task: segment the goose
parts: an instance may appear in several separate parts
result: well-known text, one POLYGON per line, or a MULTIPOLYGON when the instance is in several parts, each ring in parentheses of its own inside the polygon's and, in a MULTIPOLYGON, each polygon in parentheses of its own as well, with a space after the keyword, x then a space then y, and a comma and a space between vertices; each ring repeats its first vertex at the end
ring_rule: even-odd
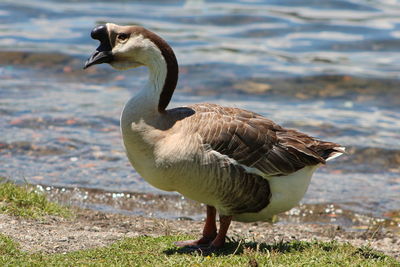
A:
POLYGON ((298 204, 304 195, 309 185, 311 177, 318 167, 344 153, 344 148, 335 143, 323 141, 292 129, 287 129, 256 113, 238 108, 222 106, 210 103, 203 103, 167 109, 178 81, 178 65, 174 52, 164 39, 146 28, 137 25, 123 26, 111 23, 94 27, 90 36, 101 44, 86 62, 84 69, 96 64, 107 63, 117 70, 124 70, 144 66, 148 68, 149 76, 147 84, 127 102, 122 112, 120 122, 122 136, 128 159, 136 171, 151 185, 164 191, 175 191, 190 199, 206 204, 206 217, 203 231, 200 239, 175 242, 178 247, 206 248, 212 250, 218 249, 224 246, 227 232, 232 220, 245 222, 264 221, 279 213, 289 210, 298 204), (216 218, 219 213, 219 230, 217 230, 216 218))

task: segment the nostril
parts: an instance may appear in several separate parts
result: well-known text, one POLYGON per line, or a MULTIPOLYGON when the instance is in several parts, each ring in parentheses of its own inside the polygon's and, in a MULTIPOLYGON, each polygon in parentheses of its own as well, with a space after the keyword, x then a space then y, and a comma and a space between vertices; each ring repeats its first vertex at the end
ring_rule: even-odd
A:
POLYGON ((105 38, 107 38, 107 29, 106 25, 99 25, 94 28, 91 33, 91 37, 94 39, 100 40, 100 41, 105 38))

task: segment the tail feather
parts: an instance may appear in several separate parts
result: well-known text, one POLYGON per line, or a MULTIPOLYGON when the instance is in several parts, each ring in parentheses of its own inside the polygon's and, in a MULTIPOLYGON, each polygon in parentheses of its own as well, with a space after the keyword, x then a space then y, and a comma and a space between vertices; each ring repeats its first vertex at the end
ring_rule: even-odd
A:
POLYGON ((345 151, 345 147, 336 147, 332 148, 327 158, 324 159, 327 161, 328 161, 336 158, 346 153, 345 151))

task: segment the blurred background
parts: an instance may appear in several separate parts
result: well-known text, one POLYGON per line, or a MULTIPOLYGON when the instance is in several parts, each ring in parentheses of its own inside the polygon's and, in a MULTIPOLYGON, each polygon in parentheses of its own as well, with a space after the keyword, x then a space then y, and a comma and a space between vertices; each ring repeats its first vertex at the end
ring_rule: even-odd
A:
POLYGON ((193 1, 165 0, 153 1, 31 0, 19 1, 1 0, 0 6, 0 175, 15 181, 36 184, 55 200, 100 210, 172 218, 180 217, 200 219, 203 208, 174 194, 167 194, 151 187, 131 168, 125 156, 119 130, 119 117, 125 102, 143 86, 147 78, 146 68, 117 72, 107 65, 81 70, 85 61, 99 44, 90 38, 90 30, 97 24, 108 22, 140 25, 156 32, 169 42, 174 49, 180 65, 180 80, 170 107, 199 102, 211 102, 248 109, 264 115, 284 126, 296 128, 311 135, 347 146, 349 154, 331 162, 316 173, 301 206, 281 216, 281 222, 307 220, 320 223, 331 222, 354 229, 362 229, 373 220, 387 222, 392 227, 399 227, 400 221, 400 2, 396 0, 337 0, 325 1, 279 0, 193 1))

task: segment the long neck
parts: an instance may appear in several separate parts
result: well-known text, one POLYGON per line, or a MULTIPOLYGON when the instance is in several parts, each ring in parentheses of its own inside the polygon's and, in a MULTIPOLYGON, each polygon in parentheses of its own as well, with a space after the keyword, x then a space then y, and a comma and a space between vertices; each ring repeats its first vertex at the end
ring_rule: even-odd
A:
POLYGON ((167 64, 163 58, 158 58, 154 60, 147 64, 148 70, 149 75, 147 83, 143 89, 139 92, 138 96, 135 97, 138 101, 137 105, 140 105, 143 111, 147 110, 153 113, 159 113, 159 104, 165 83, 166 78, 168 73, 167 64))
POLYGON ((162 39, 155 35, 153 36, 149 36, 158 51, 151 55, 149 55, 146 66, 149 68, 149 79, 143 93, 146 97, 148 103, 155 107, 158 112, 163 113, 168 105, 170 101, 176 86, 178 78, 178 64, 172 48, 162 39))
POLYGON ((158 109, 159 112, 164 112, 170 101, 177 84, 178 78, 178 74, 179 70, 177 61, 174 53, 171 47, 165 42, 163 42, 163 46, 160 47, 160 44, 158 44, 166 64, 167 71, 162 90, 159 98, 158 109))

